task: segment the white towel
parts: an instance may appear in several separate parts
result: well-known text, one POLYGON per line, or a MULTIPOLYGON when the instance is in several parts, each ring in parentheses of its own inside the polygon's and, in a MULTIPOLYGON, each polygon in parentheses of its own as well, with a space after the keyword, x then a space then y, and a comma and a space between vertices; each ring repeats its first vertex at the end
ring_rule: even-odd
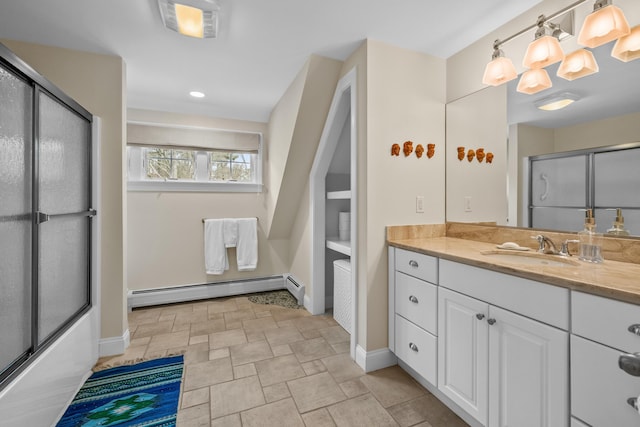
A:
POLYGON ((237 219, 231 218, 226 218, 222 221, 224 222, 223 228, 224 240, 225 248, 236 247, 238 239, 238 224, 237 219))
POLYGON ((237 254, 237 259, 238 271, 252 271, 256 269, 258 260, 258 250, 257 227, 257 218, 242 218, 237 220, 238 224, 238 239, 236 252, 237 254))
POLYGON ((226 247, 225 249, 223 230, 223 219, 206 219, 204 227, 204 248, 205 268, 207 274, 218 275, 222 274, 229 268, 226 247))

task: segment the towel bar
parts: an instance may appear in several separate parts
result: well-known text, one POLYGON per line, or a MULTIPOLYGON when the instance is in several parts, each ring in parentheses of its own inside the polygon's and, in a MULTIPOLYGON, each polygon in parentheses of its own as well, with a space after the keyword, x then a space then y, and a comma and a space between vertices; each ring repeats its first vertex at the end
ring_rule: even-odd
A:
MULTIPOLYGON (((202 221, 202 223, 205 223, 206 218, 203 218, 202 221)), ((259 219, 260 218, 256 217, 256 221, 259 221, 259 219)))

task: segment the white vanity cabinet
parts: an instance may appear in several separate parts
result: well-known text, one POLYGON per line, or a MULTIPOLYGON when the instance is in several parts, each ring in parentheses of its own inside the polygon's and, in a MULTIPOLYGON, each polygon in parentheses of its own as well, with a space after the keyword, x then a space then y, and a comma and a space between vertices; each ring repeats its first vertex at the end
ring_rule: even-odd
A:
POLYGON ((438 389, 485 426, 550 427, 569 426, 568 354, 569 290, 446 260, 439 260, 439 330, 438 389))
MULTIPOLYGON (((640 395, 640 376, 631 375, 620 368, 619 363, 621 355, 640 352, 640 338, 637 334, 640 329, 640 306, 579 292, 572 292, 571 376, 572 392, 571 410, 574 417, 593 427, 628 427, 640 425, 640 414, 632 405, 640 395)), ((635 366, 640 367, 640 360, 631 355, 631 362, 638 362, 635 366)))

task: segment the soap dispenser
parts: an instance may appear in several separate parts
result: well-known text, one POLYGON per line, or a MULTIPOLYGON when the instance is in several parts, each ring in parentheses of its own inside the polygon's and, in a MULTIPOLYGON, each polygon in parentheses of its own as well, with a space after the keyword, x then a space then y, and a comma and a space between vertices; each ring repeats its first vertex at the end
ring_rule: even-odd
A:
POLYGON ((604 260, 601 253, 602 239, 602 234, 595 232, 596 227, 595 220, 592 209, 587 209, 585 219, 584 230, 578 232, 579 244, 579 260, 595 263, 600 263, 604 260))
POLYGON ((616 236, 629 236, 630 232, 624 228, 624 217, 622 216, 622 212, 620 208, 616 208, 616 217, 611 228, 607 230, 606 234, 616 236))

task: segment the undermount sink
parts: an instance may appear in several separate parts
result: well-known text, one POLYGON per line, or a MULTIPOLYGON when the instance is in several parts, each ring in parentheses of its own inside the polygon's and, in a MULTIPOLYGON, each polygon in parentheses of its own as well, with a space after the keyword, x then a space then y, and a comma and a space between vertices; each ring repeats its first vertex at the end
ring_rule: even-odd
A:
POLYGON ((580 264, 576 261, 567 258, 563 258, 555 255, 550 255, 533 252, 517 252, 493 251, 486 251, 481 254, 497 261, 501 261, 525 265, 558 267, 567 266, 579 266, 580 264))

